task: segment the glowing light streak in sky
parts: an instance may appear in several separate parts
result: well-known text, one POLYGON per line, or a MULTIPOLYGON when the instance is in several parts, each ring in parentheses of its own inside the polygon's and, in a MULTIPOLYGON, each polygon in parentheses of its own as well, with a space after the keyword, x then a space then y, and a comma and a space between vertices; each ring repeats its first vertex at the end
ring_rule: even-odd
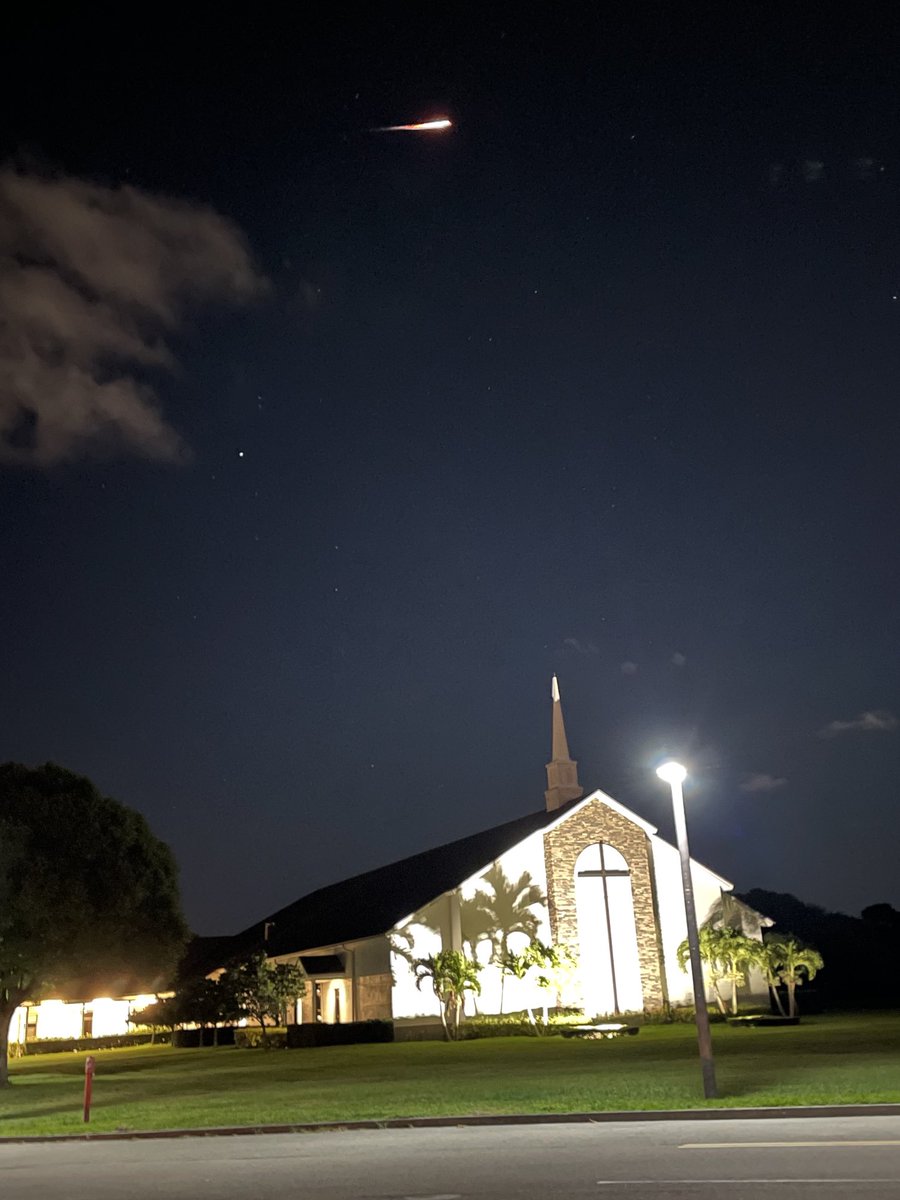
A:
POLYGON ((452 123, 447 117, 423 122, 374 128, 371 132, 398 132, 402 131, 417 132, 427 132, 440 131, 452 128, 452 123))

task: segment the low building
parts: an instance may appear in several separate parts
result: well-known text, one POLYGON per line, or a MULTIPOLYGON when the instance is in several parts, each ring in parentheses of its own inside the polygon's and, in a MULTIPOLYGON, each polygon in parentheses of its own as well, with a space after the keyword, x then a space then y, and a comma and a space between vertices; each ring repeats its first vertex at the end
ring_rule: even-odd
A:
POLYGON ((53 997, 23 1004, 14 1011, 9 1032, 9 1040, 12 1045, 50 1039, 81 1039, 120 1036, 133 1031, 134 1027, 130 1022, 132 1016, 156 1001, 161 992, 154 990, 169 985, 161 980, 143 980, 120 978, 76 980, 57 990, 53 997))

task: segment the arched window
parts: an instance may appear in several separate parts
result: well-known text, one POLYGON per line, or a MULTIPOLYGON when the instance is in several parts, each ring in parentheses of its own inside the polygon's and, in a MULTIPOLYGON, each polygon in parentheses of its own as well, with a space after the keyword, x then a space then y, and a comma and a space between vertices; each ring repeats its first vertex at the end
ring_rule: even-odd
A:
POLYGON ((593 844, 582 851, 575 864, 575 890, 582 984, 586 1015, 637 1011, 644 1007, 630 873, 626 860, 619 851, 606 844, 593 844))

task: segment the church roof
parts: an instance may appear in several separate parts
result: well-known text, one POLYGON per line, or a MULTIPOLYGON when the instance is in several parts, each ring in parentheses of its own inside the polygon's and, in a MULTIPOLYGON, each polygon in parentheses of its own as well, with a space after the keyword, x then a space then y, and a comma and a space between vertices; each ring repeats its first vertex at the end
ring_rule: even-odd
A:
POLYGON ((233 939, 233 955, 264 947, 270 957, 358 940, 384 933, 443 893, 457 887, 526 837, 555 823, 568 811, 584 801, 578 800, 552 812, 542 810, 316 890, 244 930, 233 939), (269 925, 268 937, 264 939, 265 925, 269 925))

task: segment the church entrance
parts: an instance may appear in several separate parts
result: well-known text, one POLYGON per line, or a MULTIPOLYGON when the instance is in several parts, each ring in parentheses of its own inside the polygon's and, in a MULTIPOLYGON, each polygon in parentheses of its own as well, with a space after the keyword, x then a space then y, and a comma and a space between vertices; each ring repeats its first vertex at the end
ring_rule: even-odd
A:
POLYGON ((580 972, 586 1017, 642 1010, 643 996, 630 871, 623 855, 608 844, 598 843, 585 848, 578 857, 575 867, 575 893, 580 953, 580 972))

